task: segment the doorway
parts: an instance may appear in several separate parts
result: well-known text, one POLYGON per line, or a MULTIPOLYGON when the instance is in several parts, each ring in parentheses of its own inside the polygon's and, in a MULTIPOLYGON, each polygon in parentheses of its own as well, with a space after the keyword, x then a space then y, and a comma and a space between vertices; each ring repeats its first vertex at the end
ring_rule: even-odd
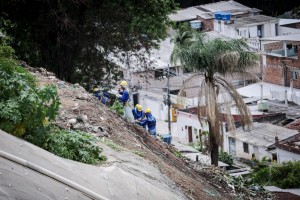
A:
POLYGON ((228 138, 229 144, 229 154, 232 155, 236 156, 236 143, 235 138, 230 137, 228 138))
POLYGON ((193 142, 192 131, 192 127, 190 126, 188 126, 188 142, 191 143, 193 142))

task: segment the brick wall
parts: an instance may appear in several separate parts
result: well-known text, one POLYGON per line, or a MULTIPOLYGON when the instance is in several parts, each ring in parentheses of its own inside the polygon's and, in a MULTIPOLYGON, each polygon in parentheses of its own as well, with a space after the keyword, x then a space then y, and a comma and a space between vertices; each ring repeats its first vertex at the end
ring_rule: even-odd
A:
MULTIPOLYGON (((282 42, 277 42, 266 44, 264 44, 264 50, 268 52, 269 51, 274 50, 283 49, 283 42, 281 41, 282 42)), ((297 42, 295 41, 293 42, 288 43, 290 42, 286 43, 288 44, 297 45, 299 50, 300 46, 300 42, 298 40, 297 42)))
POLYGON ((199 16, 197 17, 203 24, 203 29, 201 30, 206 31, 213 31, 214 29, 214 19, 205 19, 199 16))
MULTIPOLYGON (((298 58, 294 58, 278 57, 266 55, 266 66, 264 66, 263 73, 263 81, 279 85, 284 85, 289 87, 292 80, 292 71, 295 70, 300 70, 300 51, 298 51, 298 58), (286 75, 286 79, 285 81, 285 77, 286 75)), ((298 73, 298 78, 295 80, 293 80, 293 87, 299 89, 300 89, 300 73, 298 73)))
POLYGON ((282 65, 280 61, 280 58, 271 56, 267 56, 266 63, 266 65, 263 70, 263 81, 266 82, 275 84, 279 85, 283 85, 284 83, 284 79, 282 65))

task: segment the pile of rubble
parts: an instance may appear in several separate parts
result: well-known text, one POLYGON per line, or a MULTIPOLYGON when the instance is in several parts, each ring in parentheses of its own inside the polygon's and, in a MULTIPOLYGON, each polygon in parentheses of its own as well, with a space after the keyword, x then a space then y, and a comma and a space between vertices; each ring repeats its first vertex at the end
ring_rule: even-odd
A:
MULTIPOLYGON (((98 137, 107 137, 115 143, 132 152, 139 152, 139 155, 150 161, 164 174, 173 180, 185 193, 188 198, 193 199, 232 199, 241 196, 238 190, 228 182, 224 181, 224 172, 218 168, 198 166, 200 164, 181 157, 176 154, 178 151, 172 146, 152 138, 142 127, 126 122, 119 116, 104 105, 99 102, 95 97, 78 84, 72 84, 59 80, 51 73, 42 68, 38 69, 27 67, 36 77, 40 86, 51 84, 57 85, 61 104, 58 116, 54 123, 58 126, 64 129, 80 130, 94 135, 98 137)), ((247 199, 262 199, 254 197, 248 198, 248 195, 241 195, 247 199)))

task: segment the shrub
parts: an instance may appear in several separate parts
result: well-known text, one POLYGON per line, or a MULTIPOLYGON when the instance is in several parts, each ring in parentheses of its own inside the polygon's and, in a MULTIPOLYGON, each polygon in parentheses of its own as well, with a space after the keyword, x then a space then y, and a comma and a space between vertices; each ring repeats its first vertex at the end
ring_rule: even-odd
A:
POLYGON ((221 153, 220 151, 219 157, 219 161, 223 162, 231 166, 232 166, 233 162, 233 158, 231 154, 230 156, 228 153, 222 151, 221 153))
POLYGON ((97 144, 97 137, 78 131, 71 131, 55 129, 53 133, 49 135, 46 142, 44 143, 43 148, 59 156, 69 159, 89 164, 96 164, 101 160, 105 160, 105 157, 99 155, 102 150, 97 144))
POLYGON ((56 88, 55 86, 48 86, 41 88, 37 88, 35 78, 25 69, 21 67, 13 57, 13 49, 7 46, 0 46, 0 121, 0 129, 13 134, 19 137, 27 136, 32 139, 36 138, 35 135, 40 139, 31 141, 38 145, 42 143, 40 135, 44 137, 48 121, 54 120, 58 111, 59 99, 56 88))
POLYGON ((113 105, 112 107, 111 105, 111 109, 117 113, 117 114, 122 115, 124 114, 124 110, 122 105, 121 104, 118 100, 116 100, 113 105))
POLYGON ((255 168, 255 169, 254 173, 250 176, 252 176, 254 182, 264 185, 268 184, 269 185, 274 185, 284 189, 287 188, 299 188, 300 186, 300 161, 296 161, 296 162, 289 161, 282 164, 272 165, 267 166, 259 168, 255 168))

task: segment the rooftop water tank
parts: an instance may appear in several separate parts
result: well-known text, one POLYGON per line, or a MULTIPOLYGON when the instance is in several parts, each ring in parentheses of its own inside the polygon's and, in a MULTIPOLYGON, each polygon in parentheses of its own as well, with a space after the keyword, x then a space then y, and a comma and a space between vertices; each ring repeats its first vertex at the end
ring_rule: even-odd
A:
POLYGON ((220 20, 222 19, 222 15, 221 17, 222 13, 223 12, 217 12, 215 14, 214 13, 215 19, 220 20))
POLYGON ((269 106, 268 101, 264 100, 260 101, 257 101, 258 110, 261 111, 268 111, 269 110, 269 106))
POLYGON ((225 12, 221 14, 221 16, 222 20, 229 21, 231 18, 231 13, 225 13, 225 12))
POLYGON ((203 23, 199 20, 192 20, 194 21, 190 21, 191 28, 194 29, 200 29, 202 24, 203 23))

